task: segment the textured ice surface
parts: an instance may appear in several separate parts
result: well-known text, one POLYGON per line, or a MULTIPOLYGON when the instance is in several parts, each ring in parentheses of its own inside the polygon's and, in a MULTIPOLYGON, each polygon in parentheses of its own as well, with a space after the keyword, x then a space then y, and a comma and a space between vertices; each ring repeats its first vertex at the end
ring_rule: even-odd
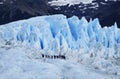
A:
MULTIPOLYGON (((89 50, 94 47, 95 48, 100 49, 101 47, 104 49, 111 49, 113 52, 112 51, 112 56, 119 54, 119 51, 116 51, 116 48, 119 48, 120 40, 120 30, 118 27, 117 29, 117 24, 114 25, 110 27, 107 27, 101 28, 101 26, 98 19, 90 20, 90 22, 87 21, 84 17, 80 19, 78 17, 74 16, 70 18, 67 19, 66 16, 62 15, 54 15, 50 16, 44 16, 32 18, 27 20, 23 20, 15 22, 10 23, 5 25, 1 25, 0 27, 0 31, 1 39, 5 40, 6 41, 19 41, 25 45, 29 47, 36 47, 40 49, 48 49, 52 51, 58 50, 61 48, 59 47, 64 47, 66 49, 70 48, 68 49, 78 50, 82 48, 86 50, 89 50)), ((104 53, 108 54, 109 57, 111 53, 111 52, 105 51, 104 53)))
POLYGON ((66 59, 78 62, 94 68, 97 69, 110 73, 115 74, 120 74, 120 66, 119 62, 120 58, 120 29, 118 28, 116 22, 113 26, 109 27, 106 27, 102 28, 97 18, 93 20, 92 19, 88 22, 83 16, 80 20, 78 17, 74 16, 70 18, 66 18, 66 16, 60 14, 58 15, 44 16, 36 17, 25 20, 18 21, 3 25, 0 25, 0 46, 1 48, 5 48, 7 50, 11 48, 15 48, 17 47, 29 49, 34 49, 34 53, 32 54, 36 54, 39 56, 36 56, 32 55, 33 58, 40 58, 38 57, 42 55, 38 54, 41 53, 49 55, 65 55, 66 57, 66 59), (42 50, 38 53, 37 54, 37 50, 42 50))
MULTIPOLYGON (((39 58, 39 59, 34 58, 30 55, 32 51, 30 51, 30 49, 21 48, 17 47, 18 48, 12 48, 8 50, 1 48, 0 49, 0 78, 3 79, 119 79, 120 77, 120 76, 108 74, 99 72, 100 71, 96 71, 93 69, 85 67, 85 66, 75 62, 67 60, 58 60, 60 59, 54 60, 43 60, 39 58), (25 52, 28 51, 29 51, 29 53, 25 52)), ((38 52, 35 49, 34 53, 38 52)))

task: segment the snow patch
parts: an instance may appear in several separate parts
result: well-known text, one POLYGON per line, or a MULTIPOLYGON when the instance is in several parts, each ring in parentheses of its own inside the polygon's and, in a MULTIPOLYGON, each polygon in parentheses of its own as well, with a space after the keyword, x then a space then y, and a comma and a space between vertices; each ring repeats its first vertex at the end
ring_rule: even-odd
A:
POLYGON ((63 6, 69 4, 69 5, 73 5, 81 3, 86 4, 92 3, 93 0, 53 0, 49 2, 48 3, 52 6, 63 6))

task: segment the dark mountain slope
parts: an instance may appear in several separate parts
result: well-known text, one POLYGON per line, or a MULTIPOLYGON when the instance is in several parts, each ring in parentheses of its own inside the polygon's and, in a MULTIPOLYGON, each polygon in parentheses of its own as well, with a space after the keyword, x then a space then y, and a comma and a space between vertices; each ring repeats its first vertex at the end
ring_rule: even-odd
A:
POLYGON ((0 5, 0 24, 8 23, 9 22, 23 19, 30 18, 30 17, 44 15, 51 14, 55 13, 54 12, 53 13, 54 9, 48 6, 45 0, 19 0, 11 2, 13 0, 8 0, 6 1, 5 1, 3 5, 0 5))
POLYGON ((115 21, 116 21, 119 27, 120 27, 120 1, 118 0, 119 1, 107 0, 109 1, 101 0, 94 0, 92 3, 88 4, 83 4, 81 3, 76 5, 72 5, 70 6, 69 4, 64 6, 50 6, 47 2, 51 0, 7 0, 2 2, 4 3, 2 4, 0 4, 0 24, 3 24, 18 20, 26 19, 31 17, 44 15, 57 14, 64 14, 68 17, 70 17, 74 15, 78 16, 80 19, 83 15, 84 16, 89 20, 91 18, 99 18, 100 22, 102 26, 109 26, 113 25, 115 21))

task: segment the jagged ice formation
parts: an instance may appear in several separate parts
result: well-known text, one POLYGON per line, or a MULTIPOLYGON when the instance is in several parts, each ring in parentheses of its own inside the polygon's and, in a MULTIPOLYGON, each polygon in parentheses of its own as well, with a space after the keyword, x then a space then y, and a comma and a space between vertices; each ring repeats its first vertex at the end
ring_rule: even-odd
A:
POLYGON ((18 21, 3 25, 0 25, 0 42, 1 40, 0 47, 2 48, 7 46, 10 48, 17 47, 21 47, 29 49, 32 49, 37 50, 33 52, 37 55, 39 55, 36 53, 41 53, 47 55, 65 55, 67 59, 73 60, 83 63, 87 65, 90 65, 98 69, 100 69, 104 71, 112 71, 109 73, 115 73, 119 74, 120 69, 119 66, 120 65, 118 61, 116 61, 120 59, 120 29, 118 28, 116 22, 113 26, 109 27, 106 27, 102 28, 97 18, 93 20, 92 19, 88 22, 83 16, 80 20, 77 16, 74 16, 70 18, 66 18, 66 16, 59 14, 60 15, 56 15, 44 16, 36 17, 25 20, 18 21), (39 50, 40 50, 40 52, 36 51, 39 50))
POLYGON ((116 51, 117 48, 119 48, 120 42, 120 30, 118 27, 117 29, 117 24, 114 25, 110 27, 106 27, 102 28, 100 24, 98 19, 91 20, 88 22, 83 16, 80 20, 78 17, 74 16, 70 18, 67 19, 66 16, 59 14, 61 15, 44 16, 32 18, 27 20, 23 20, 10 23, 5 25, 1 25, 0 28, 0 32, 1 40, 10 41, 21 41, 19 42, 24 43, 25 46, 38 48, 39 49, 45 49, 53 51, 57 51, 53 53, 56 54, 60 54, 56 52, 59 50, 60 50, 61 47, 65 49, 69 49, 67 48, 74 50, 85 49, 86 53, 87 52, 93 48, 102 49, 104 49, 103 48, 107 50, 108 49, 112 50, 114 52, 104 51, 103 54, 108 54, 108 56, 106 57, 110 56, 109 54, 112 53, 112 56, 116 56, 116 54, 119 58, 120 51, 116 51))

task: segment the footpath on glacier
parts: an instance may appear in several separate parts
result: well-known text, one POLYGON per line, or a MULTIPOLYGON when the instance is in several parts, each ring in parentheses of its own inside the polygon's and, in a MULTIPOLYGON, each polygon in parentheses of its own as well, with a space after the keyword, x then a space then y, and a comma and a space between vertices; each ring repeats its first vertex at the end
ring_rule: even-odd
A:
POLYGON ((1 40, 0 47, 0 78, 3 79, 57 79, 119 79, 120 77, 120 29, 118 28, 116 23, 112 26, 102 28, 100 24, 98 19, 91 20, 88 22, 83 16, 80 20, 78 17, 74 16, 70 18, 66 18, 66 16, 59 14, 60 15, 56 15, 44 16, 36 17, 25 20, 18 21, 3 25, 0 25, 0 42, 1 40), (62 55, 60 56, 65 56, 65 59, 43 58, 42 55, 54 56, 62 55))

